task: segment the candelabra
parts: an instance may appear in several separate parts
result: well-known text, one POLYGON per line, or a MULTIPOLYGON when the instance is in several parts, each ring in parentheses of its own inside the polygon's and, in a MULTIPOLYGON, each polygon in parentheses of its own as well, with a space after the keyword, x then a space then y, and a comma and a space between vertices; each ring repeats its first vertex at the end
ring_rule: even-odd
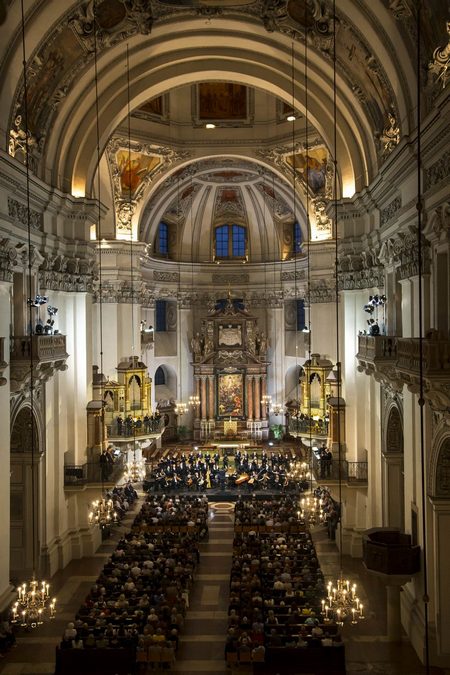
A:
POLYGON ((352 624, 356 624, 360 620, 364 619, 363 606, 356 594, 356 584, 351 584, 350 580, 344 580, 342 574, 337 580, 335 584, 330 581, 327 585, 327 597, 321 601, 322 607, 322 614, 325 622, 334 620, 339 625, 343 625, 345 620, 350 619, 352 624))
POLYGON ((113 503, 112 499, 102 498, 94 501, 90 506, 90 510, 88 516, 89 524, 98 525, 101 529, 118 522, 118 516, 114 509, 113 503))
POLYGON ((185 403, 181 402, 177 402, 175 406, 175 407, 174 411, 176 415, 180 416, 184 415, 187 411, 187 407, 188 407, 185 403))
POLYGON ((322 501, 320 498, 312 496, 303 497, 300 501, 300 509, 299 513, 301 518, 311 526, 322 523, 324 522, 325 518, 322 508, 322 501))
POLYGON ((29 584, 29 588, 25 582, 18 589, 18 599, 12 609, 12 616, 11 623, 17 623, 20 621, 21 626, 34 628, 42 623, 48 611, 48 619, 54 619, 56 611, 55 607, 57 598, 53 598, 50 602, 50 596, 49 592, 50 588, 49 584, 45 581, 40 582, 33 577, 29 584))
POLYGON ((278 403, 273 403, 271 406, 271 412, 276 416, 280 415, 283 411, 284 409, 283 405, 282 405, 278 403))
POLYGON ((189 398, 189 405, 196 407, 200 404, 200 397, 197 395, 191 395, 189 398))
POLYGON ((146 473, 145 460, 141 459, 142 460, 134 460, 126 465, 125 470, 124 477, 126 481, 137 482, 144 480, 146 473))

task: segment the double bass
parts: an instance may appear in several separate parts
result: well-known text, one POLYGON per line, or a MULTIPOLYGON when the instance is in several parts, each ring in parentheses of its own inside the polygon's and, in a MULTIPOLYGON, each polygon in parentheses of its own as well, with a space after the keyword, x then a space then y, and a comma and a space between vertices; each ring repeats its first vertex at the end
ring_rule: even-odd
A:
POLYGON ((250 477, 248 474, 244 473, 245 474, 241 474, 235 481, 235 484, 238 486, 244 483, 249 481, 250 477))

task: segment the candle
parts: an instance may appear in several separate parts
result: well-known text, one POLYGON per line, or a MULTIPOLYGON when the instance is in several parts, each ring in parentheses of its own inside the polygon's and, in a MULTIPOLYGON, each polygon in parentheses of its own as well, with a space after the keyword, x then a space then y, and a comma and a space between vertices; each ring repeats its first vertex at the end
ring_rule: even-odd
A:
POLYGON ((363 617, 363 606, 361 602, 359 606, 360 613, 360 617, 363 617))

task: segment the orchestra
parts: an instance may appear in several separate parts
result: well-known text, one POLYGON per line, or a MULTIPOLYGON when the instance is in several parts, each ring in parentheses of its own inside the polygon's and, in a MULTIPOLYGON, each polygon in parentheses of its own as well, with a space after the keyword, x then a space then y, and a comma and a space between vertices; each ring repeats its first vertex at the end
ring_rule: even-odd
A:
POLYGON ((200 450, 184 453, 174 452, 164 458, 161 458, 144 483, 144 491, 203 491, 211 489, 224 490, 244 489, 249 492, 254 490, 297 491, 307 489, 309 485, 306 465, 301 458, 294 456, 289 452, 280 452, 263 450, 259 452, 244 450, 237 450, 230 456, 224 452, 222 456, 218 453, 200 450))

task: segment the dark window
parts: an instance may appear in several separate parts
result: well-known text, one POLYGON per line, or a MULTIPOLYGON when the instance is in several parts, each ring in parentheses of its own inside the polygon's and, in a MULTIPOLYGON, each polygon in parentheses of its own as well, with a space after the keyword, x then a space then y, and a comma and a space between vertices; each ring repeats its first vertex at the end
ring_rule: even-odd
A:
POLYGON ((156 332, 162 332, 166 331, 166 300, 156 300, 155 307, 155 312, 156 326, 155 328, 156 332))
POLYGON ((217 257, 228 257, 229 230, 227 225, 216 228, 216 251, 215 253, 217 257))
POLYGON ((302 244, 302 234, 300 224, 297 222, 295 222, 293 228, 293 250, 294 254, 299 253, 301 252, 302 244))
POLYGON ((305 329, 306 325, 305 324, 305 308, 304 301, 303 299, 299 299, 296 301, 297 307, 296 306, 297 312, 297 331, 301 331, 305 329))
POLYGON ((246 254, 247 229, 243 226, 234 224, 232 225, 223 225, 216 228, 215 233, 215 257, 224 259, 235 258, 244 258, 246 254))
POLYGON ((233 225, 232 228, 232 257, 245 257, 246 230, 243 226, 233 225))
POLYGON ((164 255, 168 255, 168 227, 166 223, 160 222, 158 230, 158 250, 159 254, 164 255))
POLYGON ((160 365, 156 371, 154 377, 154 384, 157 385, 166 385, 165 374, 163 369, 160 365))

